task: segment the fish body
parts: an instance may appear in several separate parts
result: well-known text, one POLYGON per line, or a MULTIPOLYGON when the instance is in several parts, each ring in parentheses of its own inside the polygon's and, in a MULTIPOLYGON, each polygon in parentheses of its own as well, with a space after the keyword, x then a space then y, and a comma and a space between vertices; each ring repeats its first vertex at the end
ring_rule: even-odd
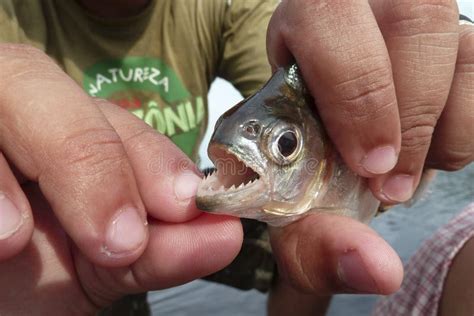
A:
POLYGON ((367 223, 376 213, 379 203, 368 188, 367 179, 358 176, 347 167, 328 138, 314 106, 314 102, 308 92, 296 64, 288 67, 278 69, 262 89, 252 96, 244 100, 222 115, 216 124, 208 149, 208 153, 216 168, 215 172, 205 177, 199 186, 196 197, 197 207, 204 211, 260 220, 274 226, 286 225, 312 212, 326 212, 348 216, 367 223))

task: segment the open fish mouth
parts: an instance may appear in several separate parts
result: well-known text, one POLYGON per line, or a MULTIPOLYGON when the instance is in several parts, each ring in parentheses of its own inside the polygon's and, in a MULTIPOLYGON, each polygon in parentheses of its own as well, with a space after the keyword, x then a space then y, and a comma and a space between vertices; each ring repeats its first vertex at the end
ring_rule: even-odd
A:
POLYGON ((238 155, 231 150, 222 145, 215 145, 210 148, 209 155, 215 166, 215 170, 206 176, 199 185, 197 193, 197 198, 203 202, 212 196, 213 198, 226 196, 227 197, 244 195, 251 192, 255 192, 265 187, 261 175, 256 171, 256 167, 252 166, 238 155))

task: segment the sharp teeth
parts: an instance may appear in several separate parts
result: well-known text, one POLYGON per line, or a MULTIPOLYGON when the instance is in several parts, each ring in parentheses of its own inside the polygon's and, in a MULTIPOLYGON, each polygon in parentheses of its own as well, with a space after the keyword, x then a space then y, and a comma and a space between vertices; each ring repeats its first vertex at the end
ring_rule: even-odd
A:
POLYGON ((235 185, 232 185, 230 188, 230 190, 235 190, 235 188, 236 190, 235 185))
POLYGON ((209 172, 206 177, 207 179, 211 178, 213 173, 215 172, 213 170, 209 172))
POLYGON ((239 190, 240 188, 244 187, 244 183, 241 183, 238 187, 239 190))

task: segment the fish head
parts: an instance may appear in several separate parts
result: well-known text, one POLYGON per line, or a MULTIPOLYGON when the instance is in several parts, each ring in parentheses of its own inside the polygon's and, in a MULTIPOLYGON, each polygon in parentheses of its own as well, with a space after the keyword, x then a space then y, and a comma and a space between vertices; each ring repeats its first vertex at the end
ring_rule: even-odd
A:
POLYGON ((296 67, 280 68, 261 90, 249 98, 241 102, 222 115, 216 124, 207 153, 217 169, 202 181, 198 188, 196 199, 197 206, 202 210, 213 213, 218 213, 268 221, 273 217, 290 216, 306 211, 310 206, 310 202, 314 197, 310 191, 314 186, 315 180, 327 166, 327 158, 332 151, 323 128, 315 116, 313 102, 300 78, 296 67))

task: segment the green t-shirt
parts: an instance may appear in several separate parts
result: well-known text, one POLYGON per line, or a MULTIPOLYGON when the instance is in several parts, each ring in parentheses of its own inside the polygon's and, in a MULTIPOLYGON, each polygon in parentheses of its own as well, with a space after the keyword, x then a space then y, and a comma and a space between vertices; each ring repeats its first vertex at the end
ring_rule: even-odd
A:
POLYGON ((266 59, 265 42, 266 30, 269 20, 278 0, 152 0, 148 7, 138 15, 122 19, 104 19, 90 15, 74 0, 0 0, 0 42, 30 44, 44 51, 56 61, 89 95, 107 99, 129 110, 160 132, 171 138, 186 154, 195 159, 200 141, 207 125, 207 94, 211 83, 217 75, 227 79, 245 96, 251 94, 264 83, 271 73, 266 59))

